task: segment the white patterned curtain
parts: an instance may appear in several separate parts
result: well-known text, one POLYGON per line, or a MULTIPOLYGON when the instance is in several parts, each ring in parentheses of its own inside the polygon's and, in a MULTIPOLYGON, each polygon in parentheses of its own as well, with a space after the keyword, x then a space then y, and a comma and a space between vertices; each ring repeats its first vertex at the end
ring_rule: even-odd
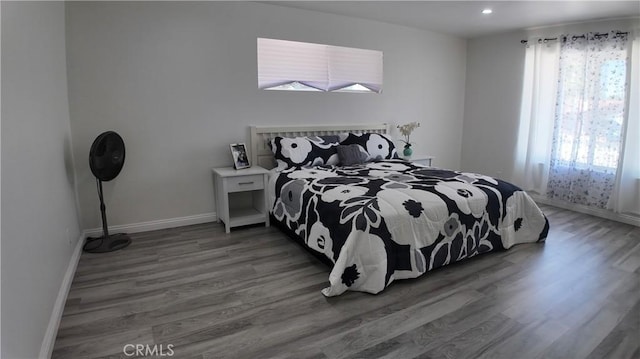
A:
POLYGON ((559 73, 547 187, 547 194, 549 198, 605 209, 612 193, 616 179, 625 130, 629 50, 629 43, 625 34, 612 32, 603 34, 590 33, 580 36, 565 36, 560 46, 559 73))

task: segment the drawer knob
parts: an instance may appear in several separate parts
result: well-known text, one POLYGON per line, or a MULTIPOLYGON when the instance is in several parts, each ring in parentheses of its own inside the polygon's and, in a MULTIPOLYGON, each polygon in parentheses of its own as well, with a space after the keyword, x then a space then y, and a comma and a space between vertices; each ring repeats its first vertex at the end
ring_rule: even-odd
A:
POLYGON ((242 185, 249 185, 255 183, 252 181, 250 182, 240 182, 237 184, 242 185))

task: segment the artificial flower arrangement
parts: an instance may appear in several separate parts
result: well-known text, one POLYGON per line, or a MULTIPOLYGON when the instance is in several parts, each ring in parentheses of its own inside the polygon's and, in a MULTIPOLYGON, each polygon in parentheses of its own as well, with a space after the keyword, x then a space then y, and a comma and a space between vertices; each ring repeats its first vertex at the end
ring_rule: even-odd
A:
POLYGON ((411 133, 417 128, 421 126, 419 122, 411 122, 406 124, 397 126, 400 132, 404 137, 403 142, 405 143, 403 153, 406 157, 411 156, 412 152, 410 138, 411 133))

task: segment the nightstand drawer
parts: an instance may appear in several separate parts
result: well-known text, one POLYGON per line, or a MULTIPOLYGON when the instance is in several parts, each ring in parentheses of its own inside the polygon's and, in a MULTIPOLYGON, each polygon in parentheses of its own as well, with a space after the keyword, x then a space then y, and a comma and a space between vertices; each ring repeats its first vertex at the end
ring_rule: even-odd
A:
POLYGON ((245 176, 229 177, 225 179, 227 182, 227 191, 232 192, 247 191, 264 189, 264 175, 252 175, 250 176, 245 176))

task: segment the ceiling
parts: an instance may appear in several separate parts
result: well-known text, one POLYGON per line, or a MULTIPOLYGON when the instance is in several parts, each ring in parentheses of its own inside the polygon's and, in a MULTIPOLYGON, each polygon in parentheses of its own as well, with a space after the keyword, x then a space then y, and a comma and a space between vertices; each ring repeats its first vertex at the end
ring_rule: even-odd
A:
POLYGON ((379 21, 450 34, 461 37, 470 38, 496 33, 528 28, 597 20, 615 18, 640 16, 640 1, 577 1, 487 1, 477 0, 475 1, 267 1, 271 4, 379 21), (492 9, 493 13, 485 16, 480 12, 486 8, 492 9))

